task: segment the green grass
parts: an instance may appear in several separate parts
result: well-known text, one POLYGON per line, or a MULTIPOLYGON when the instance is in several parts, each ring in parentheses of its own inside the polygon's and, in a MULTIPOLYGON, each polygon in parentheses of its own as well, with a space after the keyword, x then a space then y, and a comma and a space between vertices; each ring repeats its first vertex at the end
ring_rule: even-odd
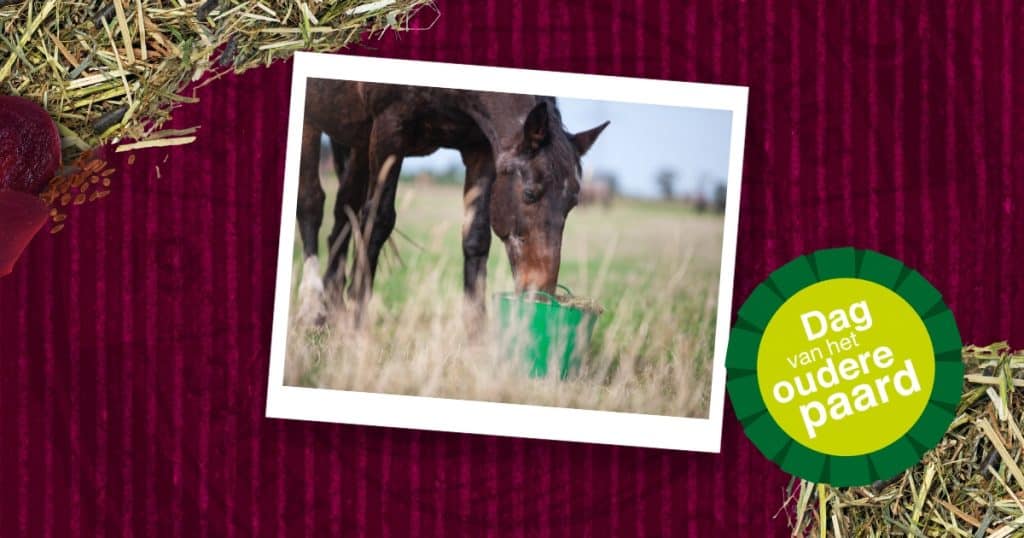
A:
MULTIPOLYGON (((497 356, 491 331, 482 339, 467 338, 462 329, 461 187, 430 185, 402 182, 398 195, 398 232, 390 238, 398 255, 388 246, 382 256, 367 324, 357 329, 340 314, 328 324, 326 334, 297 327, 289 343, 289 382, 307 386, 688 416, 707 416, 723 222, 720 215, 697 215, 678 203, 617 198, 609 209, 598 206, 575 208, 568 219, 564 236, 560 282, 579 294, 596 300, 607 309, 598 321, 593 341, 579 374, 565 383, 529 379, 506 358, 497 356)), ((512 289, 512 278, 502 243, 494 236, 488 264, 488 296, 512 289)), ((326 239, 332 224, 334 189, 329 185, 320 252, 327 252, 326 239)), ((301 276, 301 247, 296 237, 294 286, 301 276)))

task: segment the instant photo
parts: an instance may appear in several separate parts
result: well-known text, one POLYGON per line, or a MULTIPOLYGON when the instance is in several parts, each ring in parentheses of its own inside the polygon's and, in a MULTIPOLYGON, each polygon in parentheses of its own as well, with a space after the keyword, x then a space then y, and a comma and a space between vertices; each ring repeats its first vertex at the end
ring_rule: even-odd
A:
POLYGON ((707 451, 719 450, 724 388, 724 358, 731 302, 747 90, 738 87, 316 54, 298 54, 294 68, 267 414, 275 417, 707 451))

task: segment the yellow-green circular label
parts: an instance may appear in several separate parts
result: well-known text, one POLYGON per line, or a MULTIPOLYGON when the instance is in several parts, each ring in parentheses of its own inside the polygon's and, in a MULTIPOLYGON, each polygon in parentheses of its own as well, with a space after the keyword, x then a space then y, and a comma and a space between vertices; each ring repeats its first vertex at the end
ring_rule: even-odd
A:
POLYGON ((737 418, 759 451, 786 471, 806 480, 840 486, 858 486, 890 478, 919 462, 921 457, 941 440, 954 418, 960 400, 963 377, 960 336, 955 319, 938 290, 920 274, 895 259, 878 252, 844 247, 821 250, 796 258, 776 270, 752 291, 738 312, 726 353, 727 389, 737 418))
POLYGON ((836 456, 858 456, 878 451, 904 436, 920 418, 928 403, 935 379, 935 360, 932 342, 924 322, 907 301, 893 290, 874 282, 857 278, 836 278, 815 283, 797 292, 783 302, 765 328, 757 355, 757 382, 766 408, 779 427, 795 441, 819 453, 836 456))

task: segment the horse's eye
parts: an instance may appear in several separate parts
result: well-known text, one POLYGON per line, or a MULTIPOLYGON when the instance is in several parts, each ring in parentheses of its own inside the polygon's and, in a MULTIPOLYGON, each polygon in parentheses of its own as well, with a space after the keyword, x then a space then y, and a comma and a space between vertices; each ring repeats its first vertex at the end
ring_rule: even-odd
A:
POLYGON ((526 204, 533 204, 540 200, 540 199, 543 194, 543 190, 540 185, 533 183, 524 186, 522 194, 523 200, 526 204))

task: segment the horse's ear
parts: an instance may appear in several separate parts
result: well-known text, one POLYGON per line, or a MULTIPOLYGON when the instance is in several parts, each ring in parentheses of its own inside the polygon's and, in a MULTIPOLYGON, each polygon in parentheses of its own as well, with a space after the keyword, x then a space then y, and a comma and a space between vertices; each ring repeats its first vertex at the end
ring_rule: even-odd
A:
POLYGON ((534 152, 549 142, 550 134, 550 119, 548 106, 546 102, 540 102, 529 113, 524 124, 524 138, 525 146, 534 152))
POLYGON ((605 121, 604 123, 594 128, 572 135, 571 139, 580 156, 586 154, 603 130, 609 125, 610 121, 605 121))

